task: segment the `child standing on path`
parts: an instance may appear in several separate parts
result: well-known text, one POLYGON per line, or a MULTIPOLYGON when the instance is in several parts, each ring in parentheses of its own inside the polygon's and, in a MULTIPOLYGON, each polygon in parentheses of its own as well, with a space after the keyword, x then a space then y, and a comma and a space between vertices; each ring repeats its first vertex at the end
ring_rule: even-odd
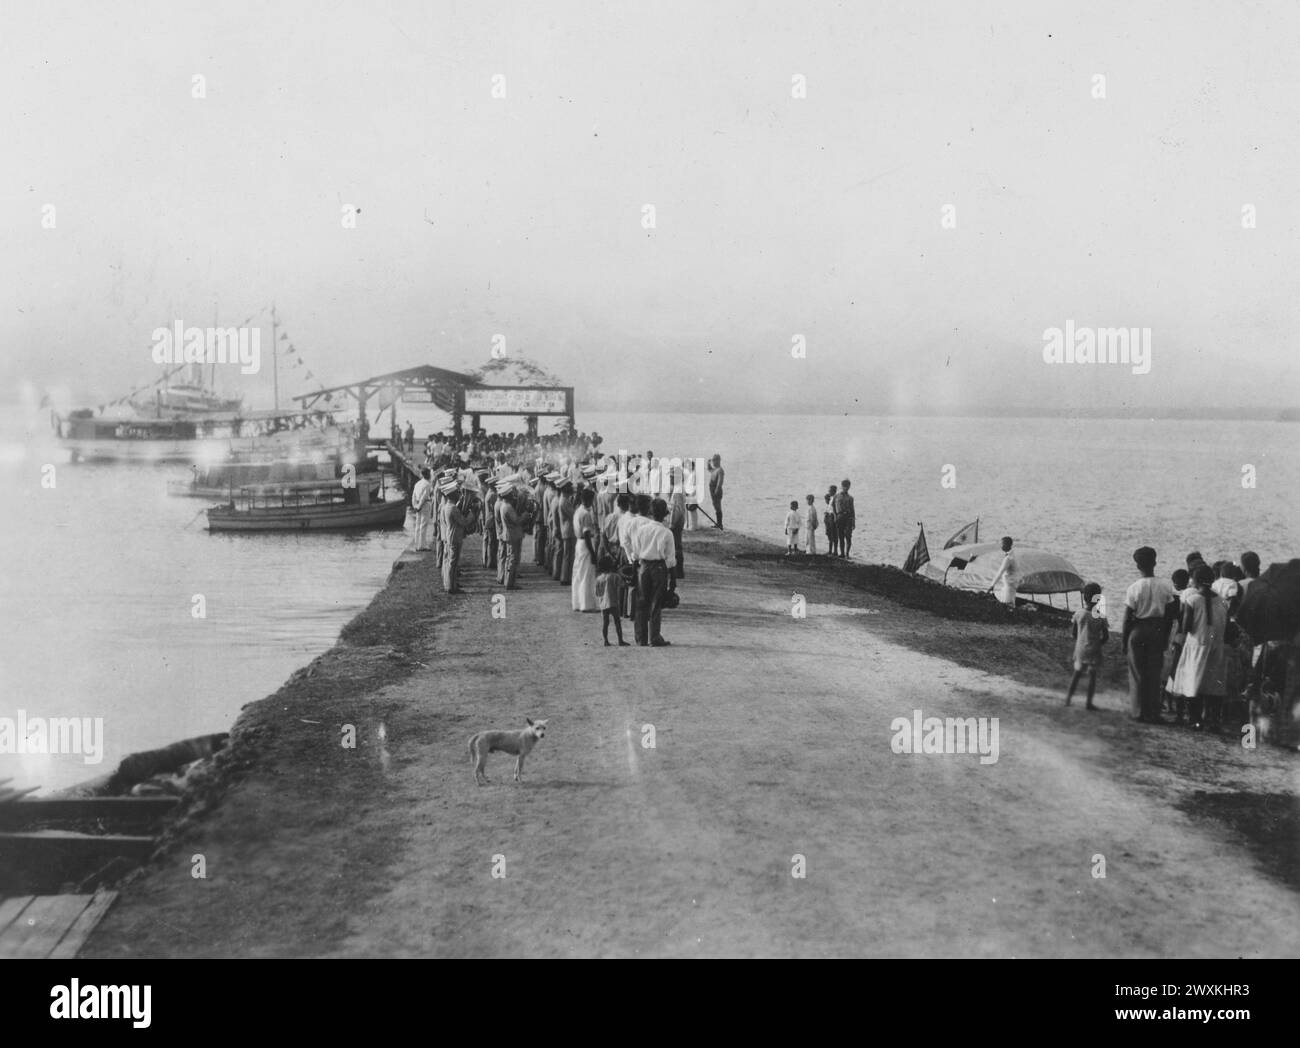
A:
POLYGON ((1097 674, 1102 661, 1102 648, 1109 636, 1107 619, 1100 614, 1097 606, 1101 593, 1101 585, 1090 581, 1083 589, 1084 607, 1075 613, 1072 622, 1072 630, 1075 638, 1074 661, 1074 672, 1064 705, 1070 706, 1074 691, 1085 671, 1089 673, 1086 707, 1090 711, 1096 708, 1093 703, 1097 674))
POLYGON ((798 552, 798 541, 801 519, 798 502, 791 500, 789 510, 785 518, 785 532, 787 536, 787 548, 786 557, 798 552))
POLYGON ((608 554, 600 558, 595 585, 597 604, 602 614, 602 632, 605 646, 611 646, 608 635, 610 622, 614 623, 619 646, 630 646, 623 638, 620 612, 622 601, 623 578, 615 569, 614 561, 608 554))

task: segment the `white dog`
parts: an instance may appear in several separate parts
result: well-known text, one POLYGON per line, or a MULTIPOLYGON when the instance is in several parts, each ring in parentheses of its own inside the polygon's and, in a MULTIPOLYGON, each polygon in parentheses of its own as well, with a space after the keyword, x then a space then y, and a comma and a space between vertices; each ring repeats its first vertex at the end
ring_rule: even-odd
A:
POLYGON ((484 771, 487 754, 500 751, 516 756, 514 781, 520 782, 525 758, 546 733, 547 721, 543 719, 535 720, 525 718, 528 726, 524 729, 515 731, 501 730, 489 730, 478 733, 470 737, 468 745, 471 758, 474 762, 476 783, 480 785, 488 781, 484 771))

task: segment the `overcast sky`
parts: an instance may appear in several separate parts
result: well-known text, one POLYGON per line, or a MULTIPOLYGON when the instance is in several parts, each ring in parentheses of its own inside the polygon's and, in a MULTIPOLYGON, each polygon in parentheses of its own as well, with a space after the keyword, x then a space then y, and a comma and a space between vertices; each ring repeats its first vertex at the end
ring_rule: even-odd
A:
MULTIPOLYGON (((577 407, 751 405, 913 408, 1271 406, 1296 404, 1300 193, 1300 7, 1292 3, 940 3, 280 3, 21 3, 9 5, 0 45, 0 94, 4 99, 0 385, 65 383, 91 397, 115 394, 154 376, 150 333, 159 326, 240 322, 273 300, 307 366, 329 385, 418 363, 468 367, 488 360, 493 336, 577 386, 577 407), (1152 370, 1043 363, 1043 331, 1066 325, 1152 329, 1152 370), (344 228, 342 205, 359 207, 354 228, 344 228), (1243 206, 1255 207, 1257 228, 1242 229, 1243 206), (955 206, 956 228, 941 228, 944 205, 955 206), (806 359, 790 355, 797 334, 807 338, 806 359), (642 228, 645 204, 655 207, 655 229, 642 228), (793 77, 806 77, 806 98, 793 97, 793 77)), ((265 374, 243 387, 256 407, 270 404, 265 374)))

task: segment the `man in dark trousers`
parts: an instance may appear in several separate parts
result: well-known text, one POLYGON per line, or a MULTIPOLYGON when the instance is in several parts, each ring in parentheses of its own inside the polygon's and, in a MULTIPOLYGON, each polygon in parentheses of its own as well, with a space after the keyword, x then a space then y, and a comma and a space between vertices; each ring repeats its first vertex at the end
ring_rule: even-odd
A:
POLYGON ((1148 723, 1164 723, 1159 713, 1162 663, 1169 632, 1178 613, 1178 601, 1170 580, 1155 577, 1156 551, 1147 545, 1134 551, 1133 558, 1141 577, 1129 586, 1125 595, 1125 611, 1122 630, 1122 651, 1126 655, 1130 672, 1130 714, 1135 720, 1148 723))
POLYGON ((668 515, 668 507, 665 500, 656 498, 651 504, 651 519, 642 524, 632 534, 638 567, 637 582, 638 597, 634 622, 636 644, 643 646, 669 646, 669 642, 662 637, 661 630, 662 607, 668 587, 669 574, 675 566, 676 560, 672 533, 664 522, 668 515))
POLYGON ((723 528, 723 520, 722 503, 725 475, 725 471, 721 464, 721 458, 719 454, 715 454, 712 458, 709 469, 709 487, 710 495, 715 514, 715 520, 714 527, 720 530, 723 528))
POLYGON ((839 492, 834 496, 832 503, 835 520, 835 526, 840 548, 840 554, 844 559, 849 557, 852 544, 852 534, 856 524, 854 501, 853 497, 849 492, 851 480, 845 479, 841 483, 839 492))
POLYGON ((523 536, 523 531, 517 511, 518 493, 512 488, 500 496, 494 508, 497 521, 497 529, 501 542, 501 553, 498 568, 498 578, 503 581, 507 590, 514 590, 518 588, 517 579, 523 536))

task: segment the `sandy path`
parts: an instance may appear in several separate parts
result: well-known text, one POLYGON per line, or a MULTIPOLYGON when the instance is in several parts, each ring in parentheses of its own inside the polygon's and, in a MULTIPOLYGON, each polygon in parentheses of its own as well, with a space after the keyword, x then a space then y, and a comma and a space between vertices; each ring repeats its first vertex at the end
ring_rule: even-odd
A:
MULTIPOLYGON (((1181 955, 1294 955, 1300 952, 1300 899, 1256 868, 1248 853, 1174 807, 1160 736, 1137 737, 1110 695, 1099 713, 1059 709, 1059 696, 915 652, 884 639, 875 616, 815 601, 805 621, 790 617, 788 597, 746 572, 691 557, 681 610, 664 614, 671 649, 603 648, 597 616, 570 613, 567 590, 527 563, 503 621, 490 618, 490 582, 474 551, 464 578, 471 594, 453 603, 440 598, 424 671, 371 697, 385 724, 389 751, 387 821, 396 835, 393 857, 333 951, 340 955, 1181 955), (983 766, 976 755, 898 755, 890 751, 891 721, 918 708, 933 716, 998 716, 1000 760, 983 766), (525 714, 550 717, 550 734, 530 758, 523 787, 510 783, 510 759, 491 757, 492 786, 475 788, 464 741, 475 729, 520 725, 525 714), (655 725, 657 748, 641 747, 641 725, 655 725), (793 854, 806 855, 807 878, 791 877, 793 854), (1092 855, 1105 855, 1106 879, 1092 878, 1092 855), (495 854, 506 856, 505 879, 489 876, 495 854)), ((1260 764, 1249 771, 1294 792, 1294 763, 1243 754, 1222 743, 1206 759, 1260 764)))

